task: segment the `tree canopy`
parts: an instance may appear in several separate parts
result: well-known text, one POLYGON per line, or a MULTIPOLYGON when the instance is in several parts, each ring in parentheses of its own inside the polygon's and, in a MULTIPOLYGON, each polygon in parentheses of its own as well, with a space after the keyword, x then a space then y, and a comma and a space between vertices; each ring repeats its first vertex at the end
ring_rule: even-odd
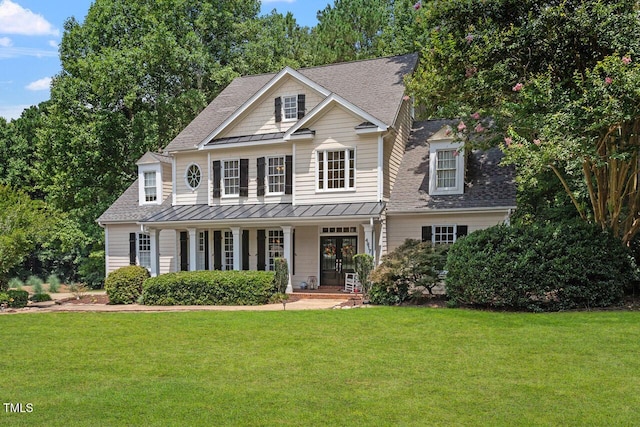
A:
POLYGON ((507 154, 507 161, 518 165, 520 183, 535 184, 537 177, 547 169, 553 172, 571 199, 580 216, 610 229, 627 244, 640 228, 640 189, 638 185, 638 143, 640 92, 638 82, 640 69, 634 61, 640 51, 640 21, 636 1, 578 1, 451 0, 423 4, 416 16, 422 35, 421 65, 411 84, 411 88, 428 115, 460 118, 458 130, 467 141, 501 143, 507 154))

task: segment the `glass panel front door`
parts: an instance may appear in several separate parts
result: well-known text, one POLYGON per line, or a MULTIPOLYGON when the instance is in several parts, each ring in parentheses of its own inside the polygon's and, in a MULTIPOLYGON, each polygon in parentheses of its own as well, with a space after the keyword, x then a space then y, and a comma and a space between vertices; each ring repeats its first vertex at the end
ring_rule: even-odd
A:
POLYGON ((331 286, 344 286, 344 273, 354 272, 353 255, 357 254, 357 236, 321 236, 320 252, 321 274, 320 285, 331 286))

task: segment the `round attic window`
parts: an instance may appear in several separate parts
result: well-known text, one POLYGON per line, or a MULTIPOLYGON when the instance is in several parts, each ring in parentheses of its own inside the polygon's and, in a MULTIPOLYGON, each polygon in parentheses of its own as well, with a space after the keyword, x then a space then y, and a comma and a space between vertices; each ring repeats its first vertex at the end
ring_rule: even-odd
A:
POLYGON ((201 180, 201 171, 199 166, 195 164, 188 165, 186 172, 186 182, 188 187, 193 190, 197 189, 199 187, 201 180))

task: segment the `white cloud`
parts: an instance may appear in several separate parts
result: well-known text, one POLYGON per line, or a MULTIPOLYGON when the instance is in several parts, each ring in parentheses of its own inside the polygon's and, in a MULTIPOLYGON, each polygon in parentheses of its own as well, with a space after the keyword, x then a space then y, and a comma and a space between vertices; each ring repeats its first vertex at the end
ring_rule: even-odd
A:
POLYGON ((51 81, 52 81, 51 77, 46 77, 30 83, 26 86, 24 87, 28 90, 33 91, 37 91, 48 90, 50 89, 51 81))
POLYGON ((4 117, 5 119, 10 120, 19 118, 24 110, 30 107, 30 105, 0 105, 0 117, 4 117))
POLYGON ((6 59, 18 57, 23 56, 30 56, 39 58, 46 57, 58 57, 58 54, 57 50, 48 50, 33 48, 7 47, 0 46, 0 59, 6 59))
POLYGON ((57 49, 59 47, 59 43, 55 40, 49 40, 48 42, 49 46, 50 46, 57 49))
POLYGON ((30 10, 26 9, 10 0, 2 0, 0 3, 0 33, 5 34, 36 35, 50 35, 59 36, 59 31, 41 15, 34 13, 30 10))
POLYGON ((11 47, 13 44, 11 39, 7 37, 1 37, 0 40, 0 47, 11 47))

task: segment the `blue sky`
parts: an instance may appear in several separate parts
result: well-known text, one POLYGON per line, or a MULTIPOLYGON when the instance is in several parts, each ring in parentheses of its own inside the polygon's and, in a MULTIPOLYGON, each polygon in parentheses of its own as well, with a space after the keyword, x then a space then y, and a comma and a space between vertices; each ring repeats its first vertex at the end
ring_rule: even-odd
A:
MULTIPOLYGON (((25 108, 49 99, 49 86, 51 77, 61 70, 57 47, 61 40, 64 21, 73 15, 79 22, 83 21, 93 0, 0 0, 0 116, 9 120, 17 118, 25 108)), ((291 11, 300 25, 312 26, 316 24, 316 12, 334 2, 329 0, 263 0, 261 12, 265 14, 275 9, 279 12, 291 11)))

